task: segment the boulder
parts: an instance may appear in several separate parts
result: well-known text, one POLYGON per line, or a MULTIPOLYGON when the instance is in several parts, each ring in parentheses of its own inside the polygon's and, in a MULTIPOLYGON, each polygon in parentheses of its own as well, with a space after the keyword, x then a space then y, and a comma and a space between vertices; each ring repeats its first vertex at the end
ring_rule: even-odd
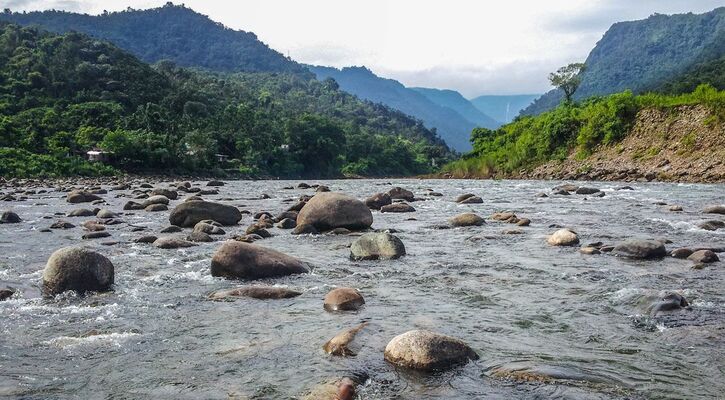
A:
POLYGON ((616 245, 613 250, 613 254, 619 256, 640 259, 648 259, 663 258, 668 254, 663 243, 659 241, 649 240, 629 240, 624 242, 623 242, 616 245))
POLYGON ((141 210, 145 208, 143 204, 137 202, 131 201, 129 201, 124 205, 123 210, 141 210))
POLYGON ((233 300, 242 297, 246 297, 263 300, 270 299, 284 299, 296 297, 302 294, 301 292, 279 287, 263 286, 247 286, 238 288, 219 290, 212 293, 207 297, 211 300, 233 300))
POLYGON ((407 201, 414 201, 414 195, 411 191, 404 189, 400 187, 394 187, 388 191, 388 195, 389 195, 391 199, 401 199, 407 201))
POLYGON ((196 246, 196 244, 192 242, 180 238, 174 237, 160 237, 153 242, 154 246, 161 249, 171 249, 186 248, 196 246))
POLYGON ((213 242, 214 240, 209 234, 202 232, 198 231, 194 231, 187 236, 186 240, 199 243, 202 242, 213 242))
POLYGON ((350 258, 354 260, 398 259, 406 254, 405 246, 399 238, 389 233, 366 233, 355 241, 350 247, 351 251, 350 258))
POLYGON ((576 185, 566 183, 568 184, 562 184, 552 189, 555 191, 559 191, 574 192, 580 188, 576 185))
POLYGON ((82 235, 82 239, 97 239, 109 237, 112 235, 109 232, 105 231, 93 231, 82 235))
POLYGON ((178 197, 178 192, 174 190, 167 189, 161 188, 154 188, 150 193, 151 197, 149 199, 153 198, 155 196, 162 196, 168 198, 167 203, 168 205, 168 200, 176 200, 178 197))
POLYGON ((414 212, 417 210, 410 205, 406 203, 393 203, 393 204, 382 206, 380 210, 383 213, 387 212, 390 213, 401 213, 414 212))
POLYGON ((506 222, 515 219, 518 221, 515 214, 511 212, 497 212, 491 215, 491 219, 498 221, 502 221, 506 222))
POLYGON ((199 222, 205 220, 213 220, 225 226, 232 225, 236 225, 242 218, 241 212, 235 207, 227 205, 205 201, 189 201, 176 206, 169 216, 169 220, 171 224, 183 227, 193 227, 199 222))
POLYGON ((319 185, 316 189, 315 191, 318 192, 330 192, 330 190, 328 186, 323 185, 319 185))
POLYGON ((449 223, 453 226, 457 227, 474 226, 480 226, 485 224, 485 219, 473 213, 465 213, 459 214, 449 219, 449 223))
POLYGON ((54 295, 70 289, 79 292, 92 291, 104 291, 110 289, 114 281, 114 266, 105 256, 85 248, 75 247, 67 247, 55 251, 50 257, 43 272, 43 292, 48 295, 54 295))
POLYGON ((214 221, 210 221, 201 221, 197 223, 194 227, 194 232, 201 232, 210 235, 223 235, 227 233, 219 225, 219 224, 214 221))
POLYGON ((365 205, 371 209, 378 210, 382 207, 391 204, 392 202, 390 195, 386 193, 378 193, 373 195, 365 200, 365 205))
POLYGON ((342 287, 334 289, 327 294, 324 299, 324 309, 328 311, 352 311, 357 310, 365 304, 363 296, 356 290, 352 288, 342 287))
POLYGON ((93 232, 104 231, 106 230, 106 226, 97 222, 98 221, 87 221, 82 224, 82 226, 87 230, 93 232))
POLYGON ((133 242, 138 243, 143 243, 150 244, 155 242, 158 238, 157 236, 149 235, 145 236, 143 236, 133 240, 133 242))
POLYGON ((580 253, 588 255, 597 255, 601 253, 601 251, 594 247, 586 246, 580 248, 580 253))
POLYGON ((71 223, 66 221, 59 220, 50 225, 50 229, 70 229, 75 227, 75 225, 71 223))
POLYGON ((223 186, 226 184, 222 181, 216 180, 211 180, 207 182, 206 186, 215 187, 223 186))
POLYGON ((160 233, 175 233, 183 231, 184 230, 180 227, 173 225, 171 225, 161 230, 160 233))
POLYGON ((151 205, 158 204, 168 205, 170 202, 169 198, 165 196, 161 195, 153 195, 155 196, 148 197, 142 204, 143 208, 145 208, 151 205))
POLYGON ((108 219, 115 218, 119 217, 114 213, 109 210, 105 209, 101 209, 96 213, 96 217, 103 219, 108 219))
POLYGON ((293 235, 310 234, 317 234, 320 232, 312 225, 308 224, 304 224, 302 225, 296 225, 292 232, 293 235))
POLYGON ((584 195, 589 195, 594 194, 600 192, 600 189, 595 188, 581 187, 580 187, 575 190, 576 195, 577 194, 584 195))
POLYGON ((570 246, 579 244, 579 239, 577 233, 569 229, 564 228, 556 231, 547 239, 548 244, 556 246, 570 246))
POLYGON ((475 195, 470 193, 466 193, 468 194, 463 194, 456 197, 455 202, 460 203, 465 200, 472 197, 475 197, 475 195))
POLYGON ((83 191, 72 191, 67 194, 67 202, 75 204, 76 203, 92 202, 98 200, 102 200, 102 198, 96 195, 89 192, 83 191))
POLYGON ((683 211, 683 207, 679 205, 673 205, 668 207, 668 210, 672 212, 679 212, 683 211))
POLYGON ((697 224, 698 227, 705 230, 711 231, 715 231, 719 229, 725 228, 725 222, 717 220, 709 220, 697 224))
POLYGON ((0 289, 0 301, 3 301, 8 299, 13 296, 15 292, 13 290, 6 288, 2 289, 0 289))
POLYGON ((385 347, 384 356, 387 361, 397 366, 414 369, 427 371, 448 369, 454 366, 466 363, 470 360, 475 360, 479 358, 475 351, 463 342, 455 338, 424 330, 411 330, 394 338, 385 347))
POLYGON ((91 210, 85 209, 77 209, 72 211, 67 214, 68 217, 80 217, 95 216, 95 212, 91 210))
POLYGON ((278 222, 276 226, 280 229, 294 229, 296 226, 296 221, 293 219, 289 218, 285 218, 278 222))
POLYGON ((0 216, 0 223, 5 224, 13 223, 17 223, 21 222, 21 218, 15 212, 9 211, 5 211, 7 212, 3 212, 0 216))
POLYGON ((717 254, 710 250, 699 250, 692 253, 692 254, 686 258, 697 263, 711 263, 719 261, 717 254))
POLYGON ((150 212, 157 212, 166 211, 168 210, 168 206, 164 204, 151 204, 144 208, 145 211, 150 212))
POLYGON ((679 248, 674 250, 670 253, 671 257, 680 259, 684 259, 689 257, 694 252, 692 249, 686 248, 679 248))
POLYGON ((308 272, 304 262, 275 250, 248 243, 233 241, 227 241, 214 253, 211 264, 211 275, 231 279, 253 280, 273 277, 277 277, 308 272))
POLYGON ((516 225, 521 226, 529 226, 531 222, 528 218, 520 218, 516 223, 516 225))
POLYGON ((711 206, 705 207, 703 211, 704 213, 717 214, 725 215, 725 205, 715 205, 711 206))
POLYGON ((473 197, 469 197, 459 202, 459 204, 479 204, 483 203, 483 199, 481 197, 475 196, 471 196, 473 197))
POLYGON ((350 196, 344 194, 331 192, 325 192, 317 194, 311 198, 298 214, 297 221, 298 227, 304 225, 310 225, 315 227, 319 231, 326 231, 341 227, 353 230, 361 230, 369 228, 372 224, 373 220, 372 214, 369 208, 362 202, 350 196))

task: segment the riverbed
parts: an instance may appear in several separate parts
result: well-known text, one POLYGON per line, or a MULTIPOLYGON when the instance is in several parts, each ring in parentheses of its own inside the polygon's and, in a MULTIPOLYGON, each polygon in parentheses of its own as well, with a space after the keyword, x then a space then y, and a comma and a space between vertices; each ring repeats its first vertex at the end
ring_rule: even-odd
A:
MULTIPOLYGON (((210 276, 210 259, 222 240, 243 232, 253 221, 249 213, 219 241, 182 249, 164 250, 132 240, 168 227, 168 212, 121 211, 130 191, 108 191, 105 208, 121 213, 122 224, 108 226, 111 238, 81 241, 81 223, 89 219, 53 215, 91 206, 66 203, 65 194, 47 186, 45 193, 27 194, 27 199, 0 203, 0 210, 13 210, 24 220, 18 224, 0 224, 0 288, 11 287, 18 293, 0 304, 0 397, 29 399, 164 398, 298 399, 316 385, 345 376, 357 377, 359 399, 683 399, 713 399, 725 394, 725 274, 722 261, 695 270, 691 261, 681 259, 633 260, 608 254, 584 255, 575 247, 550 247, 545 238, 561 226, 577 231, 583 245, 594 242, 615 243, 632 238, 668 240, 667 250, 683 247, 725 247, 725 230, 706 231, 696 225, 707 219, 725 220, 722 215, 701 213, 705 206, 725 203, 725 185, 626 183, 634 190, 619 190, 623 182, 578 182, 601 189, 606 196, 553 195, 551 189, 562 181, 397 180, 338 180, 317 182, 361 199, 398 185, 416 193, 413 213, 374 213, 374 229, 390 229, 404 242, 408 255, 393 261, 350 261, 348 248, 355 235, 291 235, 289 230, 269 229, 274 236, 255 243, 308 261, 312 273, 256 282, 302 291, 301 297, 276 300, 240 299, 229 303, 206 300, 210 292, 244 284, 210 276), (54 298, 41 297, 41 275, 48 256, 61 247, 85 244, 108 257, 116 267, 114 291, 83 296, 67 292, 54 298), (382 358, 388 340, 410 329, 427 329, 464 340, 481 358, 445 372, 420 373, 397 369, 382 358), (326 313, 321 300, 332 288, 355 287, 365 297, 366 305, 356 312, 326 313), (355 357, 327 356, 321 346, 334 335, 365 321, 370 323, 355 337, 355 357), (647 309, 668 290, 682 294, 690 304, 690 308, 651 316, 647 309), (440 229, 451 216, 470 210, 488 219, 484 226, 440 229), (529 227, 519 227, 487 218, 503 210, 531 220, 529 227), (465 192, 481 196, 483 204, 457 204, 454 199, 465 192), (40 232, 59 219, 73 223, 77 228, 40 232), (498 373, 517 369, 538 372, 533 379, 498 373), (683 212, 668 212, 668 205, 682 205, 683 212)), ((202 197, 256 213, 265 210, 277 215, 313 189, 297 189, 298 181, 228 181, 216 194, 202 197)), ((155 182, 154 186, 167 187, 169 182, 155 182)))

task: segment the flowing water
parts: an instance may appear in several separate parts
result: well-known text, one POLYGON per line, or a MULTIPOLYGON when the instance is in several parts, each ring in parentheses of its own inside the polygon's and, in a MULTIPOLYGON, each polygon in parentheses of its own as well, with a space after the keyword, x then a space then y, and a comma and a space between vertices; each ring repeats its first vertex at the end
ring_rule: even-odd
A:
MULTIPOLYGON (((633 183, 634 190, 613 190, 620 184, 590 183, 606 191, 603 198, 579 195, 535 197, 536 192, 548 192, 558 182, 450 180, 353 180, 323 182, 332 189, 363 198, 397 184, 428 200, 411 203, 418 211, 404 214, 374 213, 374 229, 395 228, 409 255, 395 261, 350 261, 348 246, 356 237, 340 235, 292 236, 288 230, 270 229, 275 236, 257 243, 309 261, 312 273, 263 282, 302 291, 302 295, 293 299, 214 302, 204 299, 209 292, 242 284, 210 276, 210 259, 219 242, 178 250, 163 250, 130 241, 168 226, 168 212, 123 214, 124 222, 148 228, 146 232, 133 232, 128 224, 108 226, 116 245, 102 246, 102 240, 80 240, 82 218, 64 218, 80 227, 42 233, 55 219, 43 218, 77 208, 56 191, 31 196, 25 201, 0 204, 0 208, 15 210, 24 223, 0 225, 0 287, 14 287, 19 293, 0 304, 0 397, 32 399, 87 398, 194 398, 284 399, 301 397, 315 385, 344 376, 355 376, 364 382, 358 387, 359 399, 626 399, 721 399, 725 390, 725 274, 722 262, 693 270, 691 261, 675 259, 636 261, 605 255, 582 255, 576 249, 547 246, 546 237, 556 224, 576 229, 583 243, 596 242, 612 243, 629 238, 669 239, 668 250, 683 246, 725 247, 725 230, 710 232, 695 227, 698 221, 724 218, 700 213, 704 206, 725 202, 725 185, 633 183), (40 292, 41 271, 53 250, 82 242, 108 256, 116 266, 115 291, 82 297, 68 293, 44 300, 40 292), (383 360, 383 348, 392 337, 418 327, 461 338, 477 351, 481 359, 443 373, 423 374, 397 369, 383 360), (516 226, 492 221, 481 227, 438 229, 450 216, 470 210, 484 216, 506 209, 533 221, 518 234, 501 233, 516 226), (340 286, 356 287, 364 296, 367 304, 358 312, 330 313, 323 310, 322 299, 330 289, 340 286), (363 321, 370 321, 352 343, 357 357, 330 357, 320 348, 332 336, 363 321), (647 307, 666 291, 678 291, 690 301, 692 308, 650 317, 647 307), (494 372, 503 367, 538 372, 548 379, 510 379, 494 372), (482 196, 484 204, 460 205, 453 201, 457 195, 470 192, 482 196), (685 212, 668 212, 658 201, 682 205, 685 212), (426 196, 428 188, 443 193, 443 197, 426 196)), ((219 195, 203 197, 236 205, 245 210, 279 212, 291 205, 286 201, 313 191, 282 188, 298 183, 286 181, 237 181, 220 188, 219 195), (263 192, 272 199, 257 200, 263 192)), ((111 192, 103 196, 117 212, 128 199, 111 192)), ((240 233, 253 221, 246 214, 239 227, 227 228, 227 234, 240 233)))

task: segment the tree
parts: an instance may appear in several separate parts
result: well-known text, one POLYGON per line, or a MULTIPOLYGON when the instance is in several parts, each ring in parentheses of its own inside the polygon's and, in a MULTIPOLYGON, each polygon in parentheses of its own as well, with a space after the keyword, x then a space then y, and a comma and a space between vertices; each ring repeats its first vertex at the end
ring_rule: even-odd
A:
POLYGON ((586 65, 583 63, 573 63, 560 68, 554 73, 549 73, 549 79, 552 85, 562 90, 565 96, 565 100, 567 103, 571 102, 573 94, 576 92, 581 82, 580 74, 586 69, 586 65))

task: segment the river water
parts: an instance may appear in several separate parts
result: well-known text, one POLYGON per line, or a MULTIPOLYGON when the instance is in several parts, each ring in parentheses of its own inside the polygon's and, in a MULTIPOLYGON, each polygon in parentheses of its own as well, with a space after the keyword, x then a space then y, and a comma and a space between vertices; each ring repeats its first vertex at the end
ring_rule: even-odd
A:
MULTIPOLYGON (((42 233, 55 219, 43 218, 77 208, 56 191, 30 196, 24 201, 0 204, 19 213, 24 223, 0 225, 0 288, 9 286, 20 292, 0 305, 0 397, 32 399, 90 399, 189 398, 281 399, 301 398, 308 389, 332 379, 353 375, 364 382, 358 387, 359 399, 701 399, 722 398, 725 388, 725 274, 722 262, 693 270, 691 261, 675 259, 636 261, 605 255, 582 255, 576 249, 547 246, 546 237, 556 224, 576 230, 583 244, 594 242, 614 243, 627 238, 669 239, 668 249, 686 246, 725 247, 725 230, 711 232, 696 228, 696 222, 724 217, 700 213, 704 206, 725 202, 725 185, 645 183, 630 184, 635 190, 615 190, 619 183, 588 183, 607 193, 601 198, 580 195, 535 197, 560 182, 537 181, 419 180, 353 180, 319 182, 362 199, 395 186, 405 187, 427 201, 414 201, 415 213, 384 214, 374 211, 374 229, 395 228, 409 255, 394 261, 349 261, 349 246, 355 236, 292 236, 289 231, 271 228, 274 237, 256 242, 310 262, 312 273, 262 282, 303 291, 302 295, 293 299, 214 302, 204 299, 209 292, 242 284, 210 276, 210 258, 220 242, 176 250, 163 250, 130 241, 168 226, 168 212, 150 213, 139 211, 121 216, 127 224, 109 226, 109 239, 83 241, 80 224, 89 218, 63 218, 79 227, 42 233), (81 243, 94 248, 111 259, 116 269, 114 292, 83 297, 67 294, 44 300, 40 293, 41 272, 48 257, 55 249, 81 243), (383 360, 383 348, 392 337, 411 329, 428 329, 462 339, 477 351, 481 359, 444 373, 424 374, 398 370, 383 360), (514 225, 492 221, 481 227, 436 229, 453 215, 470 210, 484 216, 507 210, 533 221, 518 234, 502 234, 514 225), (323 310, 322 299, 330 289, 340 286, 356 287, 364 296, 367 304, 358 312, 330 313, 323 310), (320 348, 332 336, 363 321, 370 323, 352 342, 357 357, 330 357, 320 348), (647 307, 666 291, 678 291, 689 300, 692 308, 650 317, 647 307), (526 381, 501 377, 493 372, 502 367, 542 371, 553 379, 526 381), (484 204, 460 205, 453 201, 457 195, 470 192, 483 197, 484 204), (655 201, 682 205, 684 212, 670 212, 655 201), (129 224, 148 227, 147 232, 132 232, 129 224), (426 196, 429 189, 445 194, 441 197, 426 196), (109 240, 121 242, 109 247, 100 244, 109 240)), ((300 194, 312 194, 313 190, 285 189, 298 181, 233 181, 205 199, 220 201, 251 211, 283 212, 300 194), (265 192, 271 199, 257 200, 265 192)), ((113 192, 103 196, 117 212, 128 199, 113 192)), ((227 228, 227 236, 243 232, 253 219, 246 214, 239 227, 227 228)))

